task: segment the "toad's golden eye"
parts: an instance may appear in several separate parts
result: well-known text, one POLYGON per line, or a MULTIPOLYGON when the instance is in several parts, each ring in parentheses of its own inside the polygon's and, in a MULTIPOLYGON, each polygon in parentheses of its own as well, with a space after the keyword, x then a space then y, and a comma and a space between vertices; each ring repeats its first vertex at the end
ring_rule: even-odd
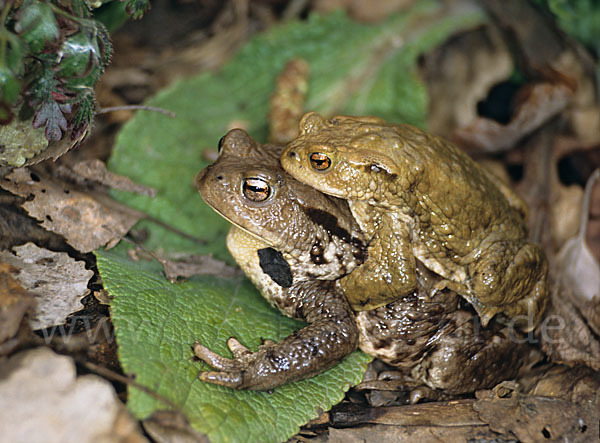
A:
POLYGON ((270 186, 263 178, 250 178, 244 179, 243 186, 242 190, 245 197, 250 200, 254 202, 261 202, 267 200, 270 196, 272 191, 270 186))
POLYGON ((312 167, 317 170, 322 171, 327 170, 331 165, 331 159, 326 155, 322 153, 315 152, 310 155, 310 162, 312 167))

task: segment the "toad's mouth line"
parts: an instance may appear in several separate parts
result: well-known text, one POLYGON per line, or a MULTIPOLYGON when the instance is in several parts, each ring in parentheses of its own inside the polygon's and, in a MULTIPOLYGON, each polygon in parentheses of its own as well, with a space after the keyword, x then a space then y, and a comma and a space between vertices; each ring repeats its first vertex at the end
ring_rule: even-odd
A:
POLYGON ((241 230, 260 241, 262 243, 267 247, 275 247, 275 245, 267 243, 263 238, 256 234, 252 232, 235 222, 208 202, 208 201, 204 200, 213 210, 232 225, 241 230))

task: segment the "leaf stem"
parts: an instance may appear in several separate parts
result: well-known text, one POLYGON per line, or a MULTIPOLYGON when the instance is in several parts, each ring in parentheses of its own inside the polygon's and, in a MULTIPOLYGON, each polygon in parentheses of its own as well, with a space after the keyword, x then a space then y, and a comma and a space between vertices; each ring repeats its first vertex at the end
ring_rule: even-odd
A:
POLYGON ((6 51, 7 41, 5 23, 9 12, 12 7, 12 1, 7 1, 5 6, 2 11, 0 18, 0 64, 4 65, 6 61, 6 51))
POLYGON ((53 11, 56 14, 61 15, 81 25, 85 25, 85 24, 90 22, 91 21, 83 17, 78 17, 66 11, 54 4, 50 2, 47 2, 47 3, 53 11))
POLYGON ((174 118, 176 117, 176 114, 173 112, 162 108, 150 106, 142 105, 124 105, 122 106, 118 106, 102 108, 97 111, 96 110, 96 114, 103 114, 116 111, 125 110, 144 110, 158 112, 174 118))

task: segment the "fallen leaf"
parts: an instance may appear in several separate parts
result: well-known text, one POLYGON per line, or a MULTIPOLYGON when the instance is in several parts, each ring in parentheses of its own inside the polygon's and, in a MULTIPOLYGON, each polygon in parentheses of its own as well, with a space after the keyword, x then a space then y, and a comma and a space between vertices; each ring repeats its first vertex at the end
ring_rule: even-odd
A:
POLYGON ((40 248, 31 242, 27 244, 13 248, 14 255, 8 251, 0 251, 0 261, 7 263, 18 269, 15 278, 25 289, 35 296, 36 304, 29 322, 33 330, 41 329, 64 323, 67 316, 72 313, 82 309, 81 300, 88 292, 87 283, 93 275, 93 271, 85 269, 85 262, 76 261, 65 253, 58 253, 40 248))
POLYGON ((552 245, 563 245, 576 235, 580 226, 582 202, 584 193, 581 187, 576 184, 569 186, 565 186, 555 181, 555 202, 550 206, 549 211, 551 217, 552 235, 552 245))
POLYGON ((473 406, 483 421, 489 424, 490 428, 508 438, 516 438, 521 442, 554 441, 590 441, 596 437, 597 425, 600 418, 600 409, 594 405, 577 405, 567 401, 555 398, 526 396, 522 395, 518 391, 505 388, 508 384, 504 383, 489 391, 477 391, 477 400, 473 406))
POLYGON ((550 368, 544 368, 544 371, 527 393, 536 396, 554 397, 569 401, 576 404, 600 405, 600 373, 593 370, 585 366, 568 367, 559 365, 556 365, 550 368))
MULTIPOLYGON (((178 284, 171 284, 162 276, 156 263, 141 262, 135 263, 113 252, 96 251, 97 263, 105 287, 114 298, 111 303, 111 315, 117 334, 120 362, 125 373, 135 375, 136 382, 149 388, 179 407, 195 430, 208 435, 211 441, 249 441, 272 442, 283 441, 297 432, 300 426, 341 400, 350 386, 359 382, 370 357, 358 351, 345 358, 340 364, 317 376, 278 387, 271 392, 234 390, 202 382, 197 377, 199 371, 208 368, 205 364, 192 360, 191 344, 196 340, 209 344, 222 355, 228 355, 226 339, 234 335, 254 350, 262 342, 261 338, 279 341, 301 327, 302 323, 285 317, 270 307, 248 280, 239 279, 220 279, 213 277, 197 277, 178 284)), ((154 412, 165 409, 165 403, 130 384, 128 391, 128 408, 139 418, 146 418, 154 412)))
POLYGON ((27 160, 43 152, 48 147, 48 141, 44 135, 43 129, 33 129, 31 120, 22 121, 18 119, 15 119, 7 125, 0 125, 0 152, 0 166, 7 166, 22 167, 27 160))
POLYGON ((383 20, 391 14, 404 10, 408 8, 415 3, 415 0, 379 0, 375 3, 371 2, 366 2, 362 0, 317 0, 313 2, 314 10, 324 13, 344 8, 350 16, 360 21, 369 22, 375 22, 383 20))
POLYGON ((281 74, 277 77, 276 84, 276 90, 270 99, 269 124, 269 142, 276 144, 286 144, 298 135, 298 124, 304 112, 304 107, 305 99, 308 87, 308 78, 310 66, 306 60, 300 58, 294 59, 287 63, 281 74))
POLYGON ((567 241, 561 249, 557 257, 557 265, 560 272, 559 277, 560 283, 565 287, 569 288, 572 292, 580 301, 584 303, 598 297, 600 300, 600 265, 588 248, 586 244, 586 236, 592 190, 596 181, 600 178, 600 169, 597 169, 590 177, 587 182, 584 194, 583 204, 580 216, 580 224, 579 233, 574 237, 567 241))
POLYGON ((48 348, 41 347, 17 354, 6 361, 0 368, 0 427, 3 441, 82 442, 113 441, 126 441, 134 443, 147 441, 142 435, 137 425, 117 397, 113 387, 108 381, 94 375, 76 376, 75 365, 71 357, 57 355, 48 348))
POLYGON ((459 35, 425 56, 422 71, 431 97, 436 97, 430 103, 427 129, 433 133, 449 137, 455 128, 470 125, 477 117, 478 102, 484 100, 493 86, 509 78, 514 69, 512 57, 497 28, 487 25, 459 35))
POLYGON ((0 187, 22 197, 28 197, 33 195, 33 199, 28 199, 21 205, 31 216, 40 221, 44 228, 62 235, 70 245, 79 251, 86 253, 108 244, 114 245, 120 238, 126 234, 142 215, 138 212, 125 207, 111 200, 108 196, 99 193, 81 192, 74 189, 70 186, 47 177, 41 177, 25 168, 20 168, 15 170, 0 181, 0 187))
MULTIPOLYGON (((11 199, 5 203, 0 205, 0 250, 5 250, 18 245, 31 241, 41 246, 54 250, 64 250, 67 246, 63 238, 59 235, 53 232, 48 231, 41 227, 37 221, 27 215, 19 206, 23 198, 6 193, 11 199)), ((2 182, 0 178, 0 187, 2 182)))
POLYGON ((541 83, 525 85, 519 92, 522 100, 509 123, 505 125, 491 119, 479 117, 468 125, 455 130, 454 137, 461 144, 487 152, 500 152, 514 147, 518 141, 538 128, 554 116, 566 108, 573 94, 573 89, 570 84, 562 82, 543 82, 541 83))
POLYGON ((586 244, 587 225, 590 212, 590 201, 595 181, 600 177, 600 170, 596 170, 588 180, 584 194, 583 203, 580 215, 580 225, 578 234, 565 243, 556 258, 557 277, 555 286, 551 292, 550 306, 539 329, 542 348, 553 361, 569 364, 584 364, 596 370, 600 369, 600 312, 600 265, 586 244))
POLYGON ((568 288, 556 287, 550 294, 549 305, 544 319, 536 331, 537 336, 539 336, 542 349, 551 361, 571 365, 580 364, 588 366, 595 370, 600 370, 600 343, 595 332, 584 316, 594 316, 596 322, 600 319, 600 303, 596 302, 592 305, 581 304, 578 306, 574 304, 568 288))
POLYGON ((7 263, 0 263, 0 343, 4 342, 15 335, 25 314, 34 304, 33 296, 24 289, 16 279, 11 275, 18 270, 7 263))
POLYGON ((223 278, 241 277, 243 274, 240 269, 228 265, 224 262, 207 255, 194 255, 185 257, 183 260, 172 260, 161 258, 158 259, 164 269, 166 278, 173 282, 177 280, 179 277, 186 278, 196 275, 211 275, 223 278))
POLYGON ((91 159, 78 162, 71 167, 71 170, 81 177, 108 187, 112 189, 116 189, 146 195, 152 197, 156 197, 156 190, 152 188, 136 183, 128 177, 116 174, 107 170, 106 166, 100 159, 91 159))

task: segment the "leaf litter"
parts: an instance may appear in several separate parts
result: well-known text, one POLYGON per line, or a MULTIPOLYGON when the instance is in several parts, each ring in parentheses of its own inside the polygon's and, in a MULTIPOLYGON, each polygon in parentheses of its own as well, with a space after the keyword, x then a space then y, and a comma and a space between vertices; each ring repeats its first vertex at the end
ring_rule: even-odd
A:
POLYGON ((35 305, 34 296, 25 290, 19 282, 14 276, 18 269, 4 262, 0 261, 0 344, 13 337, 17 332, 25 313, 35 305))
POLYGON ((86 375, 77 377, 75 365, 71 357, 58 355, 48 348, 40 347, 13 355, 0 366, 0 423, 5 441, 85 442, 114 441, 146 442, 137 424, 119 400, 112 385, 107 381, 95 375, 86 375))
POLYGON ((18 271, 13 276, 27 291, 35 297, 35 306, 31 316, 27 319, 33 331, 65 323, 66 318, 72 313, 82 309, 81 299, 89 293, 88 282, 95 273, 85 268, 85 262, 75 260, 65 253, 58 253, 41 248, 31 243, 13 248, 13 253, 6 251, 0 251, 0 262, 6 263, 14 267, 18 271))
POLYGON ((26 199, 21 205, 30 215, 39 221, 44 228, 62 235, 76 250, 86 253, 106 245, 113 245, 133 227, 143 214, 116 203, 106 196, 99 193, 93 194, 89 191, 82 192, 63 182, 45 175, 40 172, 36 173, 24 168, 19 168, 7 175, 0 183, 0 187, 26 199), (34 197, 29 200, 30 195, 34 197))
MULTIPOLYGON (((510 75, 511 60, 507 54, 505 48, 501 48, 495 53, 491 52, 487 59, 484 56, 483 60, 488 60, 488 63, 480 64, 481 68, 473 68, 484 72, 474 72, 473 75, 477 82, 468 77, 454 92, 455 95, 453 99, 447 101, 451 103, 447 107, 446 115, 453 112, 452 105, 453 100, 454 102, 469 96, 469 100, 465 100, 463 104, 463 111, 458 113, 462 116, 467 115, 469 118, 462 121, 468 121, 477 117, 475 110, 484 93, 494 82, 501 81, 503 77, 510 75), (493 64, 489 61, 497 59, 503 62, 499 66, 493 64), (481 74, 481 80, 477 80, 477 74, 481 74)), ((583 378, 575 375, 582 372, 582 366, 577 366, 572 369, 566 368, 563 366, 551 366, 552 369, 547 369, 547 374, 554 372, 552 382, 544 382, 544 378, 538 375, 534 377, 539 382, 535 391, 529 389, 524 389, 515 396, 522 400, 527 395, 526 399, 531 395, 538 396, 543 395, 547 397, 559 397, 572 404, 576 404, 583 405, 581 398, 590 393, 598 392, 598 374, 594 372, 583 378), (564 396, 556 394, 560 392, 570 392, 564 396), (579 394, 572 393, 578 390, 579 394), (574 380, 581 381, 576 384, 574 380), (562 370, 557 372, 557 368, 562 370)), ((570 97, 570 104, 569 108, 556 114, 563 123, 565 119, 574 131, 575 141, 574 146, 584 141, 589 145, 597 142, 599 132, 593 129, 599 127, 598 108, 593 99, 590 103, 590 98, 594 95, 589 93, 585 82, 587 78, 584 72, 581 76, 577 76, 578 88, 572 97, 570 97)), ((538 438, 546 438, 546 432, 553 438, 568 435, 563 433, 565 427, 552 428, 546 429, 544 434, 544 427, 540 427, 542 422, 530 423, 529 429, 527 424, 530 417, 527 413, 528 407, 524 408, 520 406, 516 408, 513 401, 512 412, 506 416, 501 413, 492 413, 494 410, 499 411, 505 411, 505 405, 489 403, 486 407, 486 413, 484 414, 487 420, 501 421, 508 417, 517 417, 519 423, 526 423, 522 426, 516 425, 515 430, 526 442, 530 439, 538 438)), ((556 189, 568 189, 560 184, 557 185, 558 181, 557 177, 552 177, 550 185, 545 187, 542 194, 548 203, 547 206, 554 205, 558 206, 558 202, 562 203, 560 207, 568 208, 571 213, 580 213, 575 209, 579 203, 571 203, 576 200, 579 201, 583 193, 580 186, 576 185, 571 186, 570 192, 564 192, 558 198, 556 189)), ((513 149, 509 151, 498 154, 504 160, 515 162, 524 162, 527 171, 529 169, 529 165, 540 159, 534 156, 528 159, 523 154, 522 141, 517 144, 517 149, 513 149)), ((401 438, 406 436, 406 432, 410 432, 414 436, 421 432, 426 436, 437 435, 435 426, 418 426, 406 427, 398 426, 391 435, 395 438, 401 438)), ((598 324, 597 321, 583 319, 581 313, 578 309, 569 308, 566 313, 559 313, 566 322, 575 325, 573 330, 580 330, 581 325, 577 324, 578 320, 585 327, 589 328, 591 324, 598 324)), ((179 58, 183 63, 175 65, 185 65, 185 63, 191 62, 182 72, 186 69, 190 72, 189 66, 196 64, 197 67, 199 58, 193 58, 200 54, 207 54, 214 53, 214 47, 204 46, 203 52, 195 52, 192 51, 176 53, 170 57, 179 58)), ((574 222, 577 217, 570 217, 570 221, 565 224, 564 233, 558 236, 554 235, 554 228, 550 229, 546 229, 546 233, 552 232, 555 248, 560 247, 563 243, 564 239, 571 237, 577 227, 578 223, 574 222)), ((236 113, 226 109, 224 112, 229 115, 229 123, 237 120, 241 122, 252 131, 256 131, 256 133, 265 133, 260 127, 264 122, 259 123, 259 129, 255 126, 256 124, 252 117, 248 118, 244 115, 236 115, 236 113)), ((485 425, 471 430, 467 433, 456 432, 451 435, 457 438, 468 436, 483 438, 497 438, 498 434, 491 433, 490 429, 485 425)), ((434 109, 437 102, 451 94, 448 84, 452 85, 456 84, 454 79, 439 83, 441 88, 438 93, 431 93, 432 101, 429 109, 434 109), (445 86, 448 91, 444 91, 445 86)), ((428 414, 435 418, 439 412, 440 415, 446 406, 447 410, 454 405, 444 405, 442 402, 432 403, 428 414)), ((349 429, 343 431, 330 428, 329 437, 332 438, 340 437, 340 433, 344 431, 343 438, 347 440, 352 438, 353 432, 359 432, 359 430, 349 429)), ((542 406, 541 409, 549 420, 556 421, 565 420, 564 416, 560 415, 560 408, 555 411, 552 417, 552 411, 542 406)), ((348 425, 343 420, 339 422, 329 421, 321 416, 321 427, 312 428, 318 433, 321 433, 328 428, 329 424, 336 423, 340 426, 348 425)), ((527 188, 528 186, 535 185, 540 182, 540 176, 527 175, 525 180, 522 181, 521 188, 527 188)), ((544 205, 537 207, 537 203, 533 198, 530 202, 534 203, 533 218, 542 218, 547 215, 545 212, 544 205)), ((366 437, 374 437, 379 432, 383 432, 381 426, 374 425, 370 428, 365 428, 368 432, 361 434, 366 437)), ((77 184, 86 187, 90 187, 98 186, 102 180, 96 180, 92 177, 89 181, 86 177, 77 184)), ((147 72, 148 65, 146 65, 145 71, 138 67, 130 69, 135 71, 135 76, 141 73, 146 76, 144 82, 146 90, 150 87, 149 84, 150 81, 147 72)), ((547 132, 549 124, 544 124, 542 118, 540 124, 531 128, 535 137, 536 132, 547 132)), ((200 65, 207 66, 216 66, 220 64, 224 58, 223 55, 228 51, 224 51, 211 62, 205 65, 200 62, 200 65)), ((510 438, 515 438, 515 433, 510 430, 509 426, 504 428, 500 427, 495 428, 502 434, 510 438)), ((216 135, 220 132, 224 133, 227 124, 221 129, 215 130, 215 134, 206 137, 209 141, 201 143, 208 145, 219 137, 216 135)), ((586 337, 589 352, 590 347, 597 343, 597 332, 594 334, 590 334, 586 337)), ((530 102, 530 116, 536 116, 539 111, 543 114, 544 110, 536 109, 533 102, 530 102)), ((169 69, 169 73, 166 75, 163 68, 162 77, 171 77, 177 75, 176 71, 181 70, 179 67, 175 69, 169 69)), ((450 131, 457 126, 446 122, 445 124, 437 126, 445 128, 442 132, 450 131)), ((438 118, 431 115, 428 123, 430 128, 435 127, 438 118)), ((513 134, 514 139, 521 139, 526 132, 521 129, 513 134)), ((589 398, 587 404, 597 408, 598 398, 589 398)), ((598 252, 597 244, 590 241, 588 245, 592 246, 592 253, 598 256, 598 252)), ((553 219, 559 221, 561 213, 564 215, 565 211, 556 209, 553 219)), ((154 61, 155 71, 160 71, 155 67, 165 60, 155 56, 154 61)), ((572 406, 561 403, 566 409, 565 416, 571 414, 572 406)), ((598 315, 599 309, 592 306, 587 313, 598 315)), ((370 412, 377 415, 385 413, 385 409, 380 408, 370 412)), ((514 22, 519 24, 523 19, 523 14, 512 14, 513 18, 516 16, 520 18, 514 22)), ((487 401, 494 400, 496 394, 492 394, 482 398, 487 401)), ((247 21, 241 28, 245 33, 249 32, 248 23, 247 21)), ((548 161, 548 165, 555 166, 556 157, 552 157, 552 159, 548 161)), ((550 352, 550 357, 554 357, 559 360, 563 356, 550 352)), ((463 63, 463 66, 469 63, 471 59, 476 59, 472 55, 467 55, 467 63, 463 63)), ((542 100, 537 103, 538 105, 552 96, 540 96, 542 100)), ((582 428, 573 428, 574 434, 570 435, 578 435, 582 428)), ((561 307, 564 303, 563 299, 558 299, 556 303, 561 307)), ((555 156, 558 148, 554 146, 551 155, 555 156)), ((521 377, 519 381, 524 384, 528 383, 525 378, 521 377)), ((537 403, 534 401, 525 404, 535 407, 537 403)), ((247 14, 249 11, 241 9, 237 13, 247 14)), ((579 361, 584 362, 589 361, 578 355, 579 361)), ((451 49, 456 40, 447 43, 451 49)), ((119 79, 115 76, 114 84, 118 86, 119 79)), ((580 412, 575 411, 577 414, 585 416, 586 411, 580 412)), ((167 254, 173 254, 173 251, 178 251, 177 246, 167 254)), ((140 182, 154 185, 153 180, 147 182, 143 181, 140 182)), ((530 50, 527 50, 527 55, 536 54, 530 50)), ((528 124, 524 116, 521 124, 528 124)), ((218 258, 223 258, 220 252, 217 252, 218 258)), ((385 427, 389 430, 394 426, 388 425, 385 427)), ((29 194, 22 198, 32 198, 29 194)), ((161 253, 160 248, 156 248, 157 253, 161 253)), ((172 426, 179 429, 180 425, 174 425, 172 426)), ((540 174, 545 173, 542 167, 540 174)), ((445 428, 444 431, 448 432, 450 428, 445 428)), ((265 98, 266 96, 263 92, 261 97, 265 98)), ((98 177, 102 175, 102 172, 98 172, 98 177)), ((237 39, 244 33, 239 33, 237 39)), ((553 122, 556 122, 557 117, 554 117, 553 122)), ((133 177, 139 182, 139 177, 133 177)), ((200 219, 196 217, 194 221, 196 222, 200 219)), ((451 434, 447 434, 441 434, 447 437, 451 434)), ((172 63, 163 65, 173 66, 172 63)), ((525 41, 528 39, 521 39, 520 42, 525 41)), ((348 399, 353 398, 350 393, 348 399)), ((488 5, 492 2, 483 2, 488 5)), ((513 5, 508 5, 509 10, 513 5)), ((570 70, 571 75, 575 70, 570 70)), ((135 95, 135 90, 130 93, 135 95)), ((202 120, 203 116, 196 119, 202 120)), ((108 182, 103 182, 102 187, 108 182)), ((243 2, 237 2, 239 6, 243 2)), ((520 26, 524 29, 528 26, 520 26)), ((444 73, 449 69, 443 69, 444 73)), ((185 429, 185 423, 181 425, 185 429)), ((570 347, 571 351, 576 348, 570 347)), ((362 406, 364 412, 366 407, 362 406)), ((108 74, 107 79, 110 75, 110 70, 108 74)), ((137 255, 144 255, 138 252, 137 255)), ((533 87, 530 83, 528 87, 533 87)), ((394 120, 399 120, 395 116, 394 120)), ((187 201, 187 196, 183 201, 187 201)), ((568 342, 566 346, 571 346, 568 342)), ((486 422, 481 418, 481 422, 486 422)), ((525 60, 529 59, 526 55, 525 60)), ((162 191, 158 189, 159 194, 162 191)), ((157 245, 155 242, 153 248, 157 245)), ((593 207, 591 212, 594 213, 593 207)), ((210 250, 211 246, 206 249, 210 250)), ((521 32, 519 28, 517 32, 521 32)), ((501 138, 501 134, 497 136, 501 138)), ((142 230, 146 230, 145 226, 142 230)), ((188 315, 184 313, 183 316, 188 315)))

